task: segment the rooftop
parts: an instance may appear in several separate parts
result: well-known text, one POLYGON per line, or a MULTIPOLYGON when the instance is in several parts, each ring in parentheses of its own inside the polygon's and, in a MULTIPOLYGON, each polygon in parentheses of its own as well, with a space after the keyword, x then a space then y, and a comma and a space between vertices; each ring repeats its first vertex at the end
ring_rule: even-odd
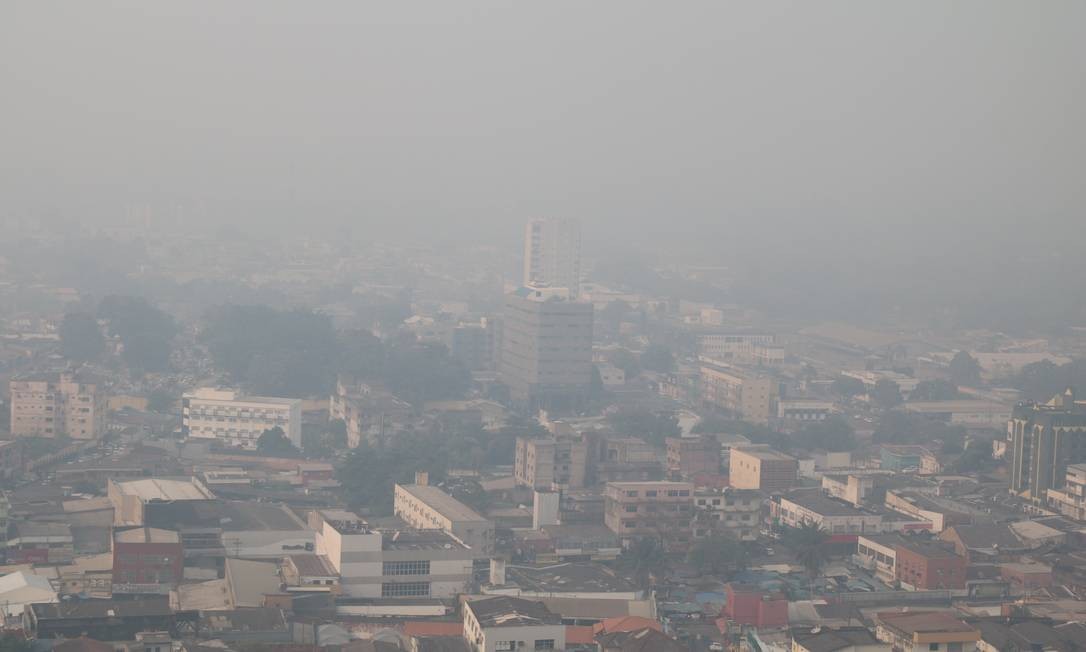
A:
POLYGON ((795 461, 795 458, 786 454, 767 447, 740 447, 732 449, 733 453, 737 452, 754 457, 762 461, 795 461))
POLYGON ((52 603, 37 603, 30 606, 38 620, 59 619, 103 619, 111 616, 119 618, 157 616, 168 616, 173 613, 167 596, 148 596, 135 601, 93 600, 52 603))
POLYGON ((958 618, 950 612, 940 611, 911 611, 909 612, 881 612, 877 614, 877 620, 883 625, 908 636, 919 634, 948 633, 961 633, 966 634, 977 631, 974 627, 958 618))
POLYGON ((843 502, 825 496, 819 491, 804 490, 791 493, 781 497, 782 501, 788 501, 823 516, 858 516, 871 515, 843 502))
POLYGON ((874 646, 879 644, 878 640, 865 627, 857 627, 834 629, 824 629, 820 627, 807 631, 801 631, 793 630, 792 635, 793 640, 809 652, 830 652, 862 646, 874 646))
POLYGON ((441 531, 433 530, 400 529, 400 530, 382 532, 382 549, 387 550, 402 550, 467 549, 467 547, 449 535, 441 531))
POLYGON ((200 484, 190 480, 148 478, 139 480, 114 483, 114 485, 121 494, 138 496, 142 500, 146 502, 155 500, 166 501, 214 500, 215 496, 200 484))
POLYGON ((174 531, 156 528, 146 527, 120 531, 115 531, 113 536, 114 542, 127 543, 180 543, 180 535, 174 531))
POLYGON ((338 576, 338 574, 326 556, 313 554, 295 554, 289 556, 290 561, 297 570, 300 575, 312 577, 333 577, 338 576))
POLYGON ((564 563, 541 567, 508 566, 506 572, 508 583, 513 584, 526 591, 560 594, 577 592, 598 593, 626 593, 639 591, 638 586, 630 579, 617 574, 611 569, 599 564, 587 563, 564 563))
POLYGON ((562 619, 560 615, 550 611, 543 603, 509 596, 496 596, 467 602, 466 606, 470 609, 481 627, 502 627, 544 625, 561 625, 562 619))
POLYGON ((409 484, 396 486, 423 502, 446 518, 452 521, 469 521, 486 522, 485 518, 463 503, 437 487, 428 485, 409 484))

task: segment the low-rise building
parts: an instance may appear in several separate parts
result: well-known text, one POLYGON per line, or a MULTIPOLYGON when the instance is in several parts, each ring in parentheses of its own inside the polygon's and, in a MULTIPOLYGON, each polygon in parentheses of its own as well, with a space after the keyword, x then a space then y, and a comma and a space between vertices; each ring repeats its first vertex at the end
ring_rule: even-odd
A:
POLYGON ((341 377, 338 381, 335 392, 329 399, 329 417, 333 420, 343 420, 346 426, 348 448, 356 448, 364 441, 375 443, 401 431, 410 423, 414 410, 411 405, 383 389, 341 377))
POLYGON ((906 652, 917 652, 933 650, 970 650, 980 638, 980 632, 976 627, 965 622, 950 612, 940 611, 908 611, 906 612, 879 612, 876 617, 876 637, 881 641, 890 644, 895 651, 906 652))
POLYGON ((471 548, 476 558, 489 558, 494 551, 494 524, 469 507, 438 488, 425 484, 397 485, 394 491, 394 512, 414 529, 439 529, 452 536, 471 548))
POLYGON ((114 507, 114 524, 118 526, 142 526, 148 523, 151 513, 156 511, 165 512, 171 511, 180 502, 197 501, 203 503, 215 502, 216 498, 197 478, 176 479, 164 478, 146 478, 146 479, 118 482, 111 479, 107 481, 107 495, 114 507))
POLYGON ((844 627, 832 629, 821 627, 793 629, 791 634, 792 638, 791 652, 891 652, 892 648, 889 644, 881 642, 865 627, 844 627))
POLYGON ((1086 520, 1086 464, 1069 464, 1066 470, 1064 486, 1058 489, 1052 487, 1046 491, 1046 499, 1048 507, 1061 514, 1070 518, 1081 521, 1086 520))
POLYGON ((509 596, 498 596, 467 601, 464 605, 463 634, 473 652, 515 652, 521 650, 562 650, 566 648, 566 628, 560 615, 552 612, 542 603, 509 596))
POLYGON ((777 418, 787 424, 798 425, 827 420, 834 412, 834 402, 809 399, 780 399, 777 404, 777 418))
POLYGON ((873 572, 877 577, 885 582, 893 582, 897 577, 897 545, 903 541, 902 535, 893 533, 885 534, 866 534, 858 536, 856 560, 861 567, 873 572))
POLYGON ((698 474, 716 474, 720 473, 721 457, 721 447, 717 439, 711 436, 667 438, 667 466, 669 473, 680 478, 690 478, 698 474))
POLYGON ((794 458, 765 446, 754 446, 743 448, 731 448, 729 464, 729 481, 731 486, 740 489, 751 489, 769 492, 787 490, 795 484, 798 476, 798 461, 794 458))
POLYGON ((773 378, 737 368, 724 362, 707 358, 700 358, 700 393, 702 402, 733 412, 744 419, 755 423, 766 424, 772 416, 776 416, 776 402, 779 392, 779 385, 773 378))
POLYGON ((752 541, 757 540, 760 528, 764 496, 760 491, 729 488, 721 490, 695 490, 695 515, 693 525, 693 535, 695 539, 721 534, 739 541, 752 541))
POLYGON ((402 598, 417 597, 450 598, 465 591, 472 576, 473 564, 472 551, 452 537, 440 531, 406 529, 383 531, 375 529, 355 514, 341 510, 318 510, 309 513, 310 526, 316 533, 316 554, 324 556, 339 575, 343 594, 350 597, 363 598, 402 598))
POLYGON ((580 438, 563 437, 540 439, 517 437, 514 464, 514 477, 517 485, 538 489, 548 490, 554 487, 579 488, 586 486, 586 479, 589 451, 589 444, 580 438))
POLYGON ((689 541, 690 526, 694 505, 694 487, 692 483, 657 481, 653 482, 611 482, 605 488, 605 505, 604 522, 610 530, 620 536, 625 542, 635 538, 646 537, 661 539, 678 547, 685 546, 689 541))
POLYGON ((801 490, 775 498, 771 504, 771 513, 781 525, 794 528, 801 527, 806 524, 815 524, 830 534, 851 534, 878 533, 884 531, 882 515, 860 510, 846 503, 829 498, 817 490, 801 490))
POLYGON ((860 507, 866 503, 869 496, 873 491, 876 485, 876 477, 868 474, 850 473, 846 474, 827 474, 822 477, 822 489, 829 496, 848 503, 856 507, 860 507))
POLYGON ((275 397, 244 396, 233 390, 201 388, 193 392, 184 394, 182 398, 182 434, 186 437, 217 440, 227 446, 255 451, 260 436, 267 430, 280 428, 288 440, 297 448, 301 449, 301 400, 275 397))
POLYGON ((1004 404, 981 400, 947 400, 943 401, 909 401, 902 406, 906 411, 918 414, 954 425, 959 425, 969 428, 981 428, 1004 429, 1011 416, 1012 408, 1004 404))
POLYGON ((182 544, 179 534, 175 531, 146 527, 118 530, 113 533, 113 566, 112 591, 114 595, 146 595, 150 594, 167 595, 182 579, 184 560, 182 544))
POLYGON ((952 550, 933 543, 904 539, 896 545, 896 559, 895 578, 904 586, 917 590, 964 589, 966 580, 966 560, 952 550))
POLYGON ((741 625, 750 625, 756 628, 772 629, 786 626, 788 622, 788 600, 786 594, 765 590, 758 586, 736 583, 725 584, 724 590, 725 596, 724 617, 741 625))

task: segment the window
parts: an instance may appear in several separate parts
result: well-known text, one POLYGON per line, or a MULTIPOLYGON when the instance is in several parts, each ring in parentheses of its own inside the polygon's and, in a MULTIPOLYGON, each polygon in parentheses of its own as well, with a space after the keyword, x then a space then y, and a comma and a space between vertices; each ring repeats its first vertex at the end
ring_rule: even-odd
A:
POLYGON ((635 490, 625 491, 627 497, 637 497, 639 493, 635 490))
POLYGON ((428 597, 430 594, 430 582, 408 582, 404 583, 382 583, 382 598, 407 597, 428 597))
POLYGON ((430 560, 416 560, 414 561, 396 561, 383 563, 383 575, 387 576, 410 575, 426 575, 430 574, 430 560))
POLYGON ((938 643, 931 643, 930 642, 928 650, 939 650, 940 648, 940 644, 938 643))
POLYGON ((496 641, 494 649, 498 652, 512 652, 515 648, 515 641, 496 641))
POLYGON ((535 641, 534 650, 551 650, 555 649, 555 643, 554 639, 540 639, 535 641))
POLYGON ((624 510, 628 513, 636 513, 638 509, 638 505, 627 505, 624 510))

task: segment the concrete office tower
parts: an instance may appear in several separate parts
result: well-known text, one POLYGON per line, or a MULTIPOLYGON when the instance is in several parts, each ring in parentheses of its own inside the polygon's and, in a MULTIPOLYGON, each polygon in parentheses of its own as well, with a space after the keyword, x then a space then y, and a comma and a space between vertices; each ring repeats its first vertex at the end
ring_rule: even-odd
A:
POLYGON ((1049 489, 1061 490, 1065 487, 1068 466, 1086 461, 1086 402, 1077 400, 1073 390, 1069 389, 1044 404, 1020 403, 1014 408, 1008 427, 1008 437, 1012 456, 1010 490, 1043 505, 1049 489))
POLYGON ((512 400, 532 408, 560 409, 580 403, 590 388, 593 368, 592 356, 593 309, 591 304, 573 301, 566 288, 529 288, 525 287, 506 295, 503 316, 503 329, 500 370, 500 379, 508 387, 512 400))
POLYGON ((579 221, 571 219, 550 220, 532 220, 526 225, 523 284, 527 286, 560 287, 568 288, 573 297, 578 296, 581 273, 581 242, 579 221))

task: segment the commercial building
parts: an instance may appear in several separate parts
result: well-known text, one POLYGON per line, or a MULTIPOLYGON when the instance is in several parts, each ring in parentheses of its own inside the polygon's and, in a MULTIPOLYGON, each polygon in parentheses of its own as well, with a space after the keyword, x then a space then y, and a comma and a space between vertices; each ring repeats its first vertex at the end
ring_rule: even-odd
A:
POLYGON ((543 603, 510 596, 499 596, 467 601, 464 605, 463 635, 472 652, 513 652, 521 650, 566 650, 566 627, 563 623, 561 615, 550 611, 543 603))
POLYGON ((537 489, 548 490, 555 486, 565 488, 581 488, 585 486, 588 467, 589 445, 584 439, 564 437, 545 439, 537 439, 517 437, 514 464, 514 477, 517 485, 537 489))
POLYGON ((702 357, 699 361, 700 398, 705 403, 731 412, 741 418, 755 423, 766 424, 772 416, 776 416, 776 403, 779 392, 779 384, 773 378, 738 368, 724 362, 702 357))
POLYGON ((784 627, 788 622, 788 600, 786 595, 780 592, 765 590, 758 586, 732 582, 724 585, 725 603, 722 615, 738 624, 768 629, 784 627))
POLYGON ((752 489, 769 492, 786 490, 796 483, 798 472, 798 461, 793 457, 764 446, 753 446, 742 448, 732 448, 730 453, 729 468, 729 482, 731 486, 740 489, 752 489))
POLYGON ((48 438, 67 437, 86 440, 101 438, 104 434, 107 409, 107 397, 98 384, 68 373, 63 373, 56 376, 42 377, 10 381, 10 431, 13 437, 43 437, 48 438))
POLYGON ((359 598, 450 598, 466 591, 473 572, 473 555, 471 550, 447 534, 433 530, 376 530, 355 514, 341 510, 316 510, 309 513, 309 525, 316 533, 315 553, 324 556, 339 575, 343 596, 359 598))
POLYGON ((329 419, 334 420, 342 420, 346 426, 348 448, 356 448, 364 441, 376 443, 403 430, 410 423, 414 410, 410 404, 379 388, 341 377, 337 381, 335 393, 330 397, 329 408, 329 419))
POLYGON ((681 478, 690 478, 697 474, 719 474, 721 462, 721 445, 715 437, 709 436, 696 437, 667 438, 666 442, 667 450, 667 466, 668 472, 681 478))
POLYGON ((523 286, 533 285, 560 288, 568 288, 573 297, 578 296, 581 277, 581 238, 579 221, 572 219, 537 219, 528 222, 525 229, 523 272, 523 286))
POLYGON ((1015 407, 1008 425, 1008 436, 1011 451, 1010 490, 1026 498, 1044 504, 1048 489, 1064 489, 1068 465, 1086 462, 1086 403, 1077 401, 1073 391, 1069 389, 1045 404, 1021 403, 1015 407))
POLYGON ((769 333, 716 333, 702 335, 698 338, 699 354, 707 358, 726 362, 749 363, 754 360, 759 349, 780 348, 774 346, 775 336, 769 333))
POLYGON ((593 309, 591 304, 574 301, 567 290, 525 287, 506 295, 503 313, 503 330, 499 379, 508 387, 512 400, 535 407, 574 405, 582 402, 591 385, 593 372, 592 351, 593 325, 593 309))
POLYGON ((492 370, 498 355, 498 348, 500 341, 500 332, 499 321, 490 320, 484 317, 477 322, 459 324, 451 330, 449 349, 451 356, 461 361, 472 372, 492 370))
POLYGON ((472 549, 473 555, 477 558, 489 558, 493 552, 495 535, 493 523, 469 507, 438 488, 424 484, 396 485, 394 492, 394 512, 414 529, 438 529, 454 537, 472 549))
POLYGON ((834 412, 834 404, 830 401, 822 401, 810 399, 780 399, 777 404, 777 418, 787 424, 802 425, 807 423, 827 420, 834 412))
POLYGON ((694 495, 695 501, 695 514, 693 526, 693 535, 695 539, 722 534, 739 541, 752 541, 757 540, 760 528, 764 496, 760 491, 729 488, 721 490, 696 490, 694 495))
POLYGON ((967 560, 948 548, 932 543, 906 539, 899 542, 896 547, 896 555, 895 578, 905 586, 918 590, 965 589, 967 560))
POLYGON ((182 579, 184 557, 180 535, 175 531, 146 527, 125 530, 116 530, 113 535, 113 563, 112 594, 145 595, 152 594, 167 595, 182 579))
POLYGON ((594 450, 590 452, 589 476, 594 483, 647 481, 663 479, 663 470, 662 457, 658 449, 642 439, 634 437, 607 437, 595 441, 594 450))
POLYGON ((107 495, 114 508, 114 524, 118 526, 143 526, 148 524, 154 511, 170 512, 180 502, 195 501, 206 503, 214 502, 217 498, 196 478, 187 479, 149 478, 145 479, 122 482, 107 480, 107 495))
POLYGON ((1086 464, 1072 464, 1067 466, 1063 489, 1057 489, 1049 488, 1046 492, 1046 501, 1049 508, 1061 514, 1080 521, 1086 521, 1086 464))
POLYGON ((688 543, 694 506, 694 484, 687 482, 656 481, 652 482, 612 482, 607 484, 605 490, 604 523, 610 530, 627 541, 634 538, 647 537, 662 539, 680 549, 688 543))
POLYGON ((793 629, 792 634, 792 643, 791 652, 891 652, 892 648, 889 644, 879 642, 866 627, 844 627, 833 629, 816 627, 811 629, 793 629))
POLYGON ((894 650, 902 652, 917 652, 933 650, 971 650, 980 638, 980 631, 975 627, 963 621, 951 612, 910 610, 899 612, 881 612, 876 615, 876 636, 880 641, 890 644, 894 650))
POLYGON ((216 440, 227 446, 252 450, 256 450, 258 440, 264 431, 278 427, 295 447, 301 449, 301 400, 297 399, 251 396, 242 396, 236 391, 211 388, 201 388, 193 392, 184 394, 182 398, 182 432, 186 437, 216 440))
POLYGON ((781 525, 794 528, 801 527, 806 524, 814 524, 830 534, 851 534, 876 533, 884 531, 882 515, 859 510, 845 503, 826 497, 817 490, 802 490, 775 498, 771 504, 771 513, 781 525))
POLYGON ((897 579, 897 546, 905 539, 899 534, 893 533, 885 534, 864 534, 857 537, 857 550, 855 559, 861 567, 873 572, 877 577, 885 582, 891 582, 897 579))
POLYGON ((990 428, 1003 429, 1011 417, 1012 409, 1004 404, 981 400, 946 400, 944 401, 912 401, 902 404, 905 410, 954 425, 959 425, 969 428, 990 428))

